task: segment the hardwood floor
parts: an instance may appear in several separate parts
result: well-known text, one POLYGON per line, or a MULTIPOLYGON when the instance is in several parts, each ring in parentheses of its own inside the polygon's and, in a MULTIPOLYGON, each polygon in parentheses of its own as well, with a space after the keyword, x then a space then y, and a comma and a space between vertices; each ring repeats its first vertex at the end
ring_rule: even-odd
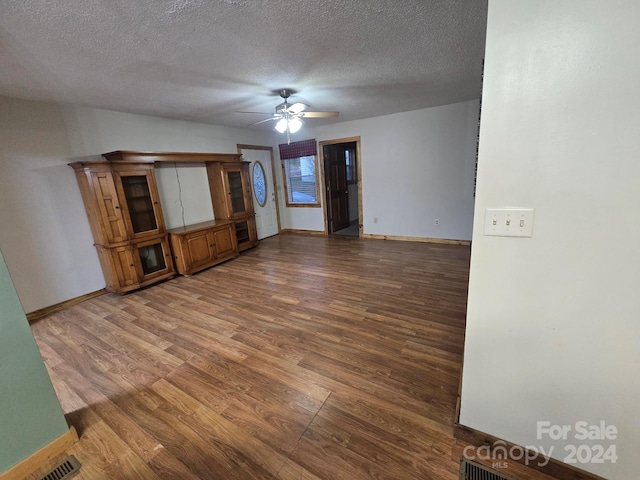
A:
POLYGON ((458 479, 460 446, 452 435, 462 356, 470 247, 287 234, 267 239, 237 259, 188 277, 180 277, 122 297, 109 294, 88 300, 35 323, 32 328, 67 418, 82 438, 70 451, 83 464, 77 479, 314 479, 458 479))

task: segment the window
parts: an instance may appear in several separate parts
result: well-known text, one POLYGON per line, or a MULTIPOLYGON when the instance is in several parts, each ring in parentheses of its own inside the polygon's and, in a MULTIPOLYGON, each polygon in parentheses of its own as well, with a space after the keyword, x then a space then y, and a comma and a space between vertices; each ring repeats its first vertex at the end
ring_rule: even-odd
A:
POLYGON ((287 204, 310 204, 314 205, 318 204, 317 194, 316 179, 315 156, 306 156, 302 157, 294 158, 284 160, 285 177, 287 190, 287 204))
POLYGON ((316 207, 320 206, 319 201, 317 183, 317 170, 316 143, 315 139, 280 145, 280 157, 282 161, 287 206, 316 207))
POLYGON ((347 181, 348 184, 353 184, 357 183, 356 170, 356 152, 355 148, 352 148, 345 150, 346 171, 347 181))

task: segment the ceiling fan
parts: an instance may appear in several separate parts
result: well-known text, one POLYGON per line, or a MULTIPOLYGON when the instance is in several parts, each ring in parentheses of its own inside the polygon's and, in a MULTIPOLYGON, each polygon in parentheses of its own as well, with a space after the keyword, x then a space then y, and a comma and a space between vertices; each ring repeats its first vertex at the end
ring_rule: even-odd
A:
POLYGON ((291 104, 287 101, 293 92, 291 89, 282 89, 277 92, 284 101, 275 107, 275 113, 271 114, 262 112, 237 112, 240 113, 248 113, 266 115, 270 115, 271 117, 249 124, 252 126, 271 121, 276 121, 275 129, 282 134, 286 132, 288 142, 290 142, 290 133, 295 133, 302 127, 303 123, 302 118, 332 118, 337 117, 339 113, 334 111, 306 111, 308 105, 298 102, 291 104))

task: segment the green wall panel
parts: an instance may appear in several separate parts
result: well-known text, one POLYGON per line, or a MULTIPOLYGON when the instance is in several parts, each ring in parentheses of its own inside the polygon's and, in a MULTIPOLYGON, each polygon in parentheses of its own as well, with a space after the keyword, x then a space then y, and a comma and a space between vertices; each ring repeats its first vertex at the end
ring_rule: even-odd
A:
POLYGON ((2 255, 0 252, 0 474, 7 470, 68 431, 68 427, 41 356, 34 339, 2 255))

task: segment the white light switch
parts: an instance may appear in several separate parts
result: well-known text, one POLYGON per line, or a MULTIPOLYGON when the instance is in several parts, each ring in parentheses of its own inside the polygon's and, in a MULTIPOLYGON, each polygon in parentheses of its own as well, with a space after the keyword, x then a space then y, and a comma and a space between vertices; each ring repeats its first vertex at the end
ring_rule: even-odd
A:
POLYGON ((484 236, 490 236, 527 237, 532 237, 534 213, 534 209, 530 208, 493 208, 485 210, 484 236))

